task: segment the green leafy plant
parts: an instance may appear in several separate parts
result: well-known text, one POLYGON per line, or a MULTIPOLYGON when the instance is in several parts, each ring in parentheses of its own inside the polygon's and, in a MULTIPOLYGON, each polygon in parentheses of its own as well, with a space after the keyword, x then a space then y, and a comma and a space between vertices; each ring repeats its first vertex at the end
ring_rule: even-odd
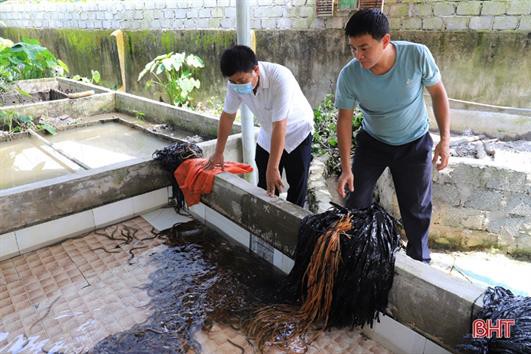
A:
MULTIPOLYGON (((326 166, 326 175, 339 175, 341 172, 339 151, 337 137, 337 117, 338 111, 334 106, 334 95, 328 94, 314 111, 314 115, 315 129, 312 148, 314 154, 319 155, 327 155, 326 166)), ((352 123, 353 131, 356 131, 361 125, 363 119, 363 115, 361 111, 356 110, 352 118, 352 123)), ((355 147, 355 140, 353 140, 352 147, 352 152, 355 147)))
POLYGON ((33 39, 24 39, 22 41, 0 50, 0 92, 5 92, 9 89, 12 82, 19 80, 58 76, 62 76, 69 71, 67 65, 57 58, 46 48, 40 45, 38 41, 33 39))
POLYGON ((178 106, 189 106, 191 103, 191 93, 196 89, 200 89, 200 81, 194 77, 200 69, 204 67, 202 59, 195 55, 191 54, 187 56, 186 53, 174 53, 172 52, 158 56, 145 65, 144 69, 140 73, 138 77, 138 82, 148 73, 152 76, 146 83, 146 89, 155 86, 165 93, 170 104, 178 106))
POLYGON ((141 111, 136 111, 136 110, 132 112, 135 114, 135 118, 139 120, 144 121, 145 117, 145 113, 141 111))
POLYGON ((9 133, 15 133, 22 132, 28 129, 34 129, 39 131, 43 131, 49 134, 56 135, 56 128, 48 123, 43 123, 35 122, 33 116, 22 114, 18 114, 16 111, 8 110, 5 111, 0 111, 0 129, 8 132, 9 133))
POLYGON ((91 70, 91 76, 90 80, 89 78, 78 75, 74 75, 72 78, 73 80, 80 81, 86 83, 95 84, 99 84, 101 80, 101 76, 98 70, 91 70))
POLYGON ((0 37, 0 50, 3 50, 4 48, 8 48, 13 46, 14 44, 11 40, 3 38, 0 37))

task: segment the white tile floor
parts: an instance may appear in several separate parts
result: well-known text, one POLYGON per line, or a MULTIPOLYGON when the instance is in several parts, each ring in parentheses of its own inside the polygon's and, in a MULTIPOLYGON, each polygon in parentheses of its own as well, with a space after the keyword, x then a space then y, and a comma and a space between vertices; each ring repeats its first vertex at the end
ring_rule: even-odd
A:
POLYGON ((162 208, 146 213, 140 215, 155 228, 159 232, 169 229, 176 223, 182 223, 194 220, 194 219, 178 214, 173 208, 170 207, 166 208, 162 208))
MULTIPOLYGON (((120 246, 118 253, 108 253, 95 248, 102 247, 114 251, 116 242, 92 232, 83 237, 67 240, 60 244, 39 249, 0 263, 0 353, 18 352, 27 353, 46 351, 81 352, 89 351, 97 342, 111 334, 126 330, 148 318, 150 314, 149 297, 143 285, 148 283, 150 274, 156 270, 147 254, 162 251, 166 246, 160 244, 160 239, 150 240, 148 248, 139 250, 134 264, 128 264, 128 247, 120 246)), ((380 344, 363 336, 359 331, 333 330, 321 333, 309 349, 308 353, 391 353, 380 344)), ((238 352, 238 348, 228 341, 249 347, 243 334, 230 328, 215 324, 210 332, 201 331, 196 333, 196 338, 202 346, 204 353, 231 354, 238 352)), ((140 229, 137 239, 150 236, 152 225, 139 217, 105 228, 110 233, 116 227, 123 229, 124 225, 140 229)), ((274 348, 268 348, 265 353, 282 353, 274 348)))

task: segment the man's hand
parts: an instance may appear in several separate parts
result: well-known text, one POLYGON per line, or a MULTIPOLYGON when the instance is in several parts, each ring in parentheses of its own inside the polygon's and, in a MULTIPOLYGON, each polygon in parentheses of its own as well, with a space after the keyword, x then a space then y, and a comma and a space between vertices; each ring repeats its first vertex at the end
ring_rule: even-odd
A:
POLYGON ((355 191, 354 190, 354 176, 350 169, 347 171, 343 171, 340 176, 338 180, 337 192, 341 198, 345 198, 346 196, 345 188, 349 188, 347 189, 351 192, 355 191))
POLYGON ((278 168, 268 167, 266 171, 266 175, 267 193, 270 197, 271 196, 275 195, 275 191, 278 189, 279 193, 283 191, 284 187, 281 177, 280 172, 278 168))
POLYGON ((442 139, 436 146, 435 150, 434 150, 432 163, 436 164, 436 168, 439 172, 440 171, 447 167, 449 159, 449 141, 446 139, 442 139))
POLYGON ((211 169, 217 167, 221 167, 222 170, 224 170, 224 158, 223 153, 214 153, 209 159, 206 165, 205 164, 205 169, 211 169))

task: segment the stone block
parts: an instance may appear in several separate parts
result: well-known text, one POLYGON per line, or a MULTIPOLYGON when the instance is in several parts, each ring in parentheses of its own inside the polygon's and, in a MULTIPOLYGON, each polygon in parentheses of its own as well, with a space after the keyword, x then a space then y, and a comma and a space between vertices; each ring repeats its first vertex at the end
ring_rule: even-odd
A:
POLYGON ((231 18, 225 18, 221 20, 220 25, 221 28, 234 28, 236 27, 236 23, 235 19, 231 18))
POLYGON ((263 16, 266 17, 273 18, 282 17, 284 12, 284 8, 280 6, 276 6, 268 8, 267 12, 267 16, 263 16))
POLYGON ((513 16, 498 16, 494 17, 493 29, 496 30, 513 30, 517 28, 518 26, 519 21, 519 17, 513 16))
POLYGON ((462 1, 458 3, 456 13, 458 15, 479 15, 481 10, 481 6, 482 2, 480 1, 462 1))
POLYGON ((326 18, 325 23, 326 28, 343 29, 345 24, 345 22, 347 19, 340 17, 333 17, 331 18, 326 18))
POLYGON ((198 17, 201 18, 209 18, 211 15, 211 9, 207 8, 203 8, 198 10, 198 17))
POLYGON ((276 20, 274 19, 262 19, 261 22, 261 28, 264 29, 271 29, 276 28, 276 20))
POLYGON ((446 29, 450 31, 460 30, 464 30, 468 29, 468 27, 469 17, 461 16, 448 16, 450 17, 445 17, 443 18, 446 25, 446 29))
POLYGON ((440 205, 434 211, 433 222, 439 224, 458 228, 462 228, 478 230, 487 230, 488 218, 488 212, 481 210, 456 207, 447 207, 440 205))
POLYGON ((407 4, 395 4, 390 6, 389 15, 392 19, 392 17, 404 17, 409 16, 409 5, 407 4))
POLYGON ((439 203, 444 203, 451 206, 461 206, 461 200, 460 193, 455 185, 447 184, 443 185, 435 184, 432 186, 433 192, 433 200, 439 203))
POLYGON ((251 19, 250 27, 253 29, 260 29, 261 27, 261 20, 259 19, 252 18, 254 19, 251 19))
POLYGON ((196 21, 196 27, 194 28, 201 29, 208 29, 209 27, 209 19, 207 18, 201 18, 196 21))
POLYGON ((224 9, 224 11, 225 17, 232 18, 236 18, 236 8, 234 7, 228 7, 224 9))
POLYGON ((531 1, 527 0, 512 0, 508 2, 507 13, 509 15, 527 15, 531 14, 531 1))
POLYGON ((200 11, 196 8, 190 8, 192 9, 188 9, 187 14, 187 18, 190 19, 194 19, 198 18, 199 12, 200 11))
POLYGON ((469 28, 473 30, 490 30, 492 29, 493 21, 493 17, 491 16, 476 16, 478 17, 473 17, 470 19, 469 28))
POLYGON ((182 19, 187 18, 187 10, 185 9, 177 9, 173 10, 167 9, 165 11, 165 17, 168 18, 173 18, 182 19))
POLYGON ((507 2, 505 1, 485 1, 482 6, 481 13, 481 15, 502 15, 506 13, 507 6, 507 2))
POLYGON ((506 210, 508 214, 516 216, 522 216, 531 217, 531 196, 527 194, 523 193, 514 192, 507 195, 507 201, 506 210))
POLYGON ((417 4, 412 4, 410 7, 410 11, 412 16, 428 17, 433 15, 433 9, 431 4, 429 3, 421 3, 417 4))
POLYGON ((531 31, 531 16, 522 16, 520 19, 520 24, 518 29, 522 31, 531 31))
POLYGON ((484 173, 481 178, 484 180, 484 184, 487 188, 500 190, 507 191, 520 192, 525 190, 527 179, 527 174, 523 172, 512 170, 489 167, 484 169, 484 173))
POLYGON ((454 250, 470 250, 471 248, 480 249, 488 248, 498 245, 498 235, 484 231, 459 228, 436 224, 432 224, 430 227, 430 234, 429 238, 430 246, 434 248, 440 248, 454 250))
POLYGON ((411 17, 409 18, 403 19, 402 24, 402 29, 409 30, 417 30, 422 28, 422 22, 421 18, 415 17, 411 17))
POLYGON ((325 27, 325 21, 323 18, 319 17, 320 18, 315 17, 313 18, 312 18, 309 28, 316 29, 324 29, 325 27))
POLYGON ((390 29, 395 30, 399 30, 401 29, 402 19, 400 18, 396 18, 390 17, 389 20, 390 29))
POLYGON ((267 10, 269 7, 258 7, 250 9, 251 15, 255 18, 267 18, 267 10))
POLYGON ((213 8, 211 12, 211 16, 215 18, 220 18, 224 16, 224 12, 222 8, 213 8))
POLYGON ((433 11, 435 16, 447 16, 454 15, 455 13, 455 6, 453 3, 439 2, 441 3, 438 2, 433 5, 433 11))
POLYGON ((476 191, 469 196, 467 200, 464 201, 463 206, 467 208, 477 209, 491 211, 496 211, 505 209, 507 202, 507 196, 503 193, 499 191, 491 190, 483 190, 479 191, 476 191))
POLYGON ((277 21, 277 28, 282 29, 287 29, 291 28, 292 24, 292 20, 288 18, 279 18, 277 21))
POLYGON ((164 11, 164 18, 167 19, 182 18, 186 18, 186 12, 181 10, 177 10, 167 9, 165 10, 164 11), (179 17, 177 17, 177 13, 179 13, 179 17))
POLYGON ((315 11, 314 7, 305 6, 303 7, 299 7, 298 10, 298 16, 303 17, 311 17, 315 16, 315 11))
POLYGON ((221 18, 210 18, 208 24, 208 28, 216 29, 220 27, 221 18))

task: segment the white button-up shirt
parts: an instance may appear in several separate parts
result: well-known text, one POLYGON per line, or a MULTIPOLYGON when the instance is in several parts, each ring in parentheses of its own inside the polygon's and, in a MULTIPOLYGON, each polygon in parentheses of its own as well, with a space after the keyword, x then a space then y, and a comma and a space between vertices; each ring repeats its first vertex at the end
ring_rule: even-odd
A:
POLYGON ((281 65, 267 62, 259 62, 260 77, 259 84, 256 94, 238 94, 230 89, 227 90, 224 106, 224 112, 231 114, 235 114, 242 103, 248 106, 255 116, 260 125, 257 143, 264 149, 269 152, 271 147, 272 129, 273 122, 287 119, 287 126, 285 140, 285 150, 289 153, 295 149, 313 130, 314 120, 313 110, 304 95, 297 81, 289 69, 281 65))

